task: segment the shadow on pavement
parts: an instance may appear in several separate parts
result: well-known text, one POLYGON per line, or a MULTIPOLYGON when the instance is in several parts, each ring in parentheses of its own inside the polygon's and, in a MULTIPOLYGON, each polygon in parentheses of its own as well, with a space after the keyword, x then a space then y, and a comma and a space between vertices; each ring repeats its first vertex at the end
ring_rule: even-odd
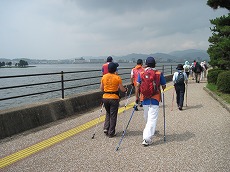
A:
POLYGON ((189 109, 195 109, 202 108, 204 106, 201 104, 197 104, 199 105, 189 106, 190 105, 186 106, 188 107, 184 106, 184 110, 189 109))
POLYGON ((163 137, 164 139, 163 134, 158 133, 157 135, 156 133, 156 137, 160 137, 162 139, 155 141, 153 139, 153 144, 150 146, 154 146, 162 144, 171 142, 175 142, 175 141, 177 142, 186 141, 196 136, 195 135, 195 134, 188 131, 185 132, 180 134, 176 134, 168 135, 166 133, 166 142, 164 142, 163 137))

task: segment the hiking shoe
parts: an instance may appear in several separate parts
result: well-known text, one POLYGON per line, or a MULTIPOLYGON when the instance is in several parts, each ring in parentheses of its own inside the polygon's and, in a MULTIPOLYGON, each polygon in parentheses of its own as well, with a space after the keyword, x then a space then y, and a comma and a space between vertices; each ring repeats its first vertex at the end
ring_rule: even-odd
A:
POLYGON ((141 101, 140 107, 144 107, 143 106, 141 101))
POLYGON ((182 110, 182 108, 183 107, 179 106, 179 110, 182 110))
POLYGON ((108 130, 105 129, 103 130, 104 134, 108 135, 108 130))
POLYGON ((152 141, 147 142, 145 139, 144 139, 142 143, 143 146, 148 146, 152 144, 152 141))
POLYGON ((133 106, 135 107, 133 107, 135 111, 138 111, 138 109, 136 105, 133 106))
POLYGON ((114 133, 116 134, 108 135, 109 138, 112 138, 116 136, 118 134, 114 133))

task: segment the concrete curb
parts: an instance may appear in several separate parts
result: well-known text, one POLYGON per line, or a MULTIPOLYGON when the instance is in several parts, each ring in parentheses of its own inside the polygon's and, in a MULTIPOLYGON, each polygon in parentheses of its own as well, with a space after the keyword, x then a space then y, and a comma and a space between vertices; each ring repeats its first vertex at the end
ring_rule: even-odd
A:
POLYGON ((226 102, 220 97, 211 91, 206 87, 203 87, 203 88, 210 96, 216 100, 229 112, 230 112, 230 105, 226 102))

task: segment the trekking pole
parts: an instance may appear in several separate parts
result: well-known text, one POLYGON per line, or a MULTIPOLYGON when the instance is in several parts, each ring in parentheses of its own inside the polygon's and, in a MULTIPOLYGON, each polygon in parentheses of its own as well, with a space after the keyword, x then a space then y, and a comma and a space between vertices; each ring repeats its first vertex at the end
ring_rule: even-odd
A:
POLYGON ((99 114, 98 121, 95 127, 94 133, 93 134, 92 139, 94 139, 95 134, 99 123, 101 114, 102 114, 102 110, 104 105, 104 103, 102 103, 101 109, 99 114))
POLYGON ((188 84, 186 84, 186 108, 187 106, 187 94, 188 84))
POLYGON ((173 93, 172 102, 172 106, 171 111, 173 111, 173 106, 174 98, 174 94, 175 90, 173 88, 173 93))
POLYGON ((162 94, 163 102, 162 100, 163 104, 163 111, 164 123, 164 143, 166 140, 166 134, 165 133, 166 133, 165 129, 166 131, 166 127, 165 114, 165 105, 164 94, 164 90, 163 90, 162 94))
POLYGON ((136 104, 133 108, 133 110, 127 125, 125 129, 119 142, 117 148, 116 146, 116 150, 117 152, 123 139, 125 135, 126 131, 133 116, 135 110, 135 106, 137 106, 136 104))
POLYGON ((127 91, 126 94, 126 98, 127 96, 126 101, 123 113, 123 133, 124 131, 124 127, 125 117, 124 113, 125 114, 126 109, 128 102, 129 99, 131 95, 133 88, 133 87, 132 85, 128 98, 127 95, 127 91))

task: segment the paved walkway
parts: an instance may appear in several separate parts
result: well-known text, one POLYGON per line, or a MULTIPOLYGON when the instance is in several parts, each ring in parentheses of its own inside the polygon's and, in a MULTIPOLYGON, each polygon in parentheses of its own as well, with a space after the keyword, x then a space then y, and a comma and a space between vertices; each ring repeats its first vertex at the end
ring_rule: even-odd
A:
POLYGON ((144 128, 143 109, 139 107, 139 111, 135 111, 132 119, 128 127, 127 133, 122 141, 118 151, 115 150, 121 138, 123 129, 126 125, 133 111, 134 97, 130 98, 124 112, 124 105, 128 102, 125 100, 121 102, 121 108, 119 112, 117 128, 118 135, 113 138, 109 138, 104 135, 102 130, 105 111, 100 112, 100 108, 78 117, 63 120, 23 134, 0 142, 0 171, 31 172, 50 172, 67 171, 81 172, 106 171, 110 172, 131 171, 142 171, 146 172, 151 171, 174 172, 182 171, 207 172, 227 172, 230 168, 230 114, 222 105, 210 96, 203 88, 206 84, 204 81, 199 84, 189 80, 187 105, 183 111, 179 111, 176 107, 175 99, 173 109, 172 108, 172 100, 173 90, 170 82, 168 85, 168 90, 164 93, 165 101, 166 127, 166 143, 163 139, 164 130, 163 111, 161 105, 157 127, 157 132, 152 145, 147 147, 141 146, 142 138, 142 132, 144 128), (98 127, 95 127, 98 121, 99 114, 102 114, 98 127), (96 128, 96 133, 94 139, 91 138, 96 128))

